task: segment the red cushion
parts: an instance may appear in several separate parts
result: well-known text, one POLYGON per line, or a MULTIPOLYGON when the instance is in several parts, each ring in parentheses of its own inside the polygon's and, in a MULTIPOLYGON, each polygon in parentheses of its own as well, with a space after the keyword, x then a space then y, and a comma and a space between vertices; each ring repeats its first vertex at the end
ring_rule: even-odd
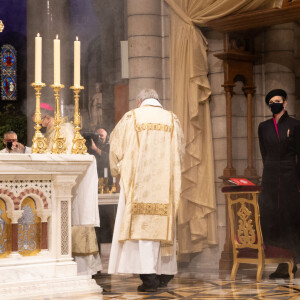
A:
MULTIPOLYGON (((272 246, 266 246, 264 251, 265 253, 265 258, 293 258, 293 254, 291 250, 286 249, 272 246)), ((249 248, 242 248, 244 249, 239 249, 239 251, 237 257, 240 258, 257 258, 258 256, 258 250, 249 248)))

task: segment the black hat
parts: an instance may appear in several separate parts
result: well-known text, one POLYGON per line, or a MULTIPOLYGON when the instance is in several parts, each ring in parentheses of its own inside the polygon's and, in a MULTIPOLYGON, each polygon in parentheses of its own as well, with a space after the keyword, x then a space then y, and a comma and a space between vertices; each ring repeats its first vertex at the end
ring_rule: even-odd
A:
POLYGON ((280 96, 284 99, 282 100, 286 100, 287 96, 287 93, 282 89, 273 89, 275 90, 271 90, 267 95, 266 94, 265 101, 268 106, 269 104, 270 99, 274 97, 275 96, 280 96))

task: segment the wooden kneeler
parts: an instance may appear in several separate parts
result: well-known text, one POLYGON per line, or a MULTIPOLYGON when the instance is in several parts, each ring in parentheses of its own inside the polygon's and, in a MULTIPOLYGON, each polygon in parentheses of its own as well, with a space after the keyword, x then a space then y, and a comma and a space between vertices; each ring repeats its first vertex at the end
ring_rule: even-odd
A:
POLYGON ((294 263, 292 252, 289 250, 270 246, 266 247, 264 246, 260 223, 260 216, 258 202, 258 196, 261 191, 261 186, 225 186, 222 189, 226 196, 230 226, 231 237, 233 249, 233 265, 231 275, 231 280, 235 280, 237 271, 240 263, 253 264, 257 264, 257 272, 256 281, 260 282, 265 264, 284 263, 288 263, 288 268, 290 279, 293 279, 294 275, 292 271, 294 263))

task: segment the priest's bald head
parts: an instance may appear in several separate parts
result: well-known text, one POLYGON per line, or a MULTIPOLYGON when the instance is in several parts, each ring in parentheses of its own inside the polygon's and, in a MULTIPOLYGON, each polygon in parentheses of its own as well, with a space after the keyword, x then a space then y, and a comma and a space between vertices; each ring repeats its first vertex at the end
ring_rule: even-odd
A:
POLYGON ((138 106, 139 107, 144 100, 149 99, 154 99, 159 101, 159 98, 157 92, 153 89, 148 89, 148 88, 140 91, 136 98, 138 106))

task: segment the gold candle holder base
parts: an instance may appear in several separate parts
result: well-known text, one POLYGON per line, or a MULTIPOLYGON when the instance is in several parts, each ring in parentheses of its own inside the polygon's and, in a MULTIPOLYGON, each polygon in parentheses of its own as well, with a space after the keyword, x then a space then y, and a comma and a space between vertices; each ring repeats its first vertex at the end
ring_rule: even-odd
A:
POLYGON ((108 192, 111 193, 116 193, 116 185, 117 184, 113 183, 110 191, 108 192))
POLYGON ((58 85, 54 85, 54 84, 50 86, 54 90, 55 102, 55 132, 53 141, 53 145, 51 151, 51 153, 55 154, 59 154, 66 153, 67 146, 66 145, 66 138, 62 137, 60 132, 61 126, 60 126, 62 121, 61 121, 59 101, 60 100, 60 96, 59 94, 61 89, 65 87, 62 84, 58 85))
POLYGON ((85 88, 82 86, 71 86, 70 89, 72 89, 74 93, 74 99, 75 105, 74 118, 75 132, 73 140, 72 153, 73 154, 86 154, 87 152, 87 148, 85 144, 86 140, 84 139, 80 133, 81 126, 80 128, 80 126, 81 120, 79 108, 79 92, 85 88))
POLYGON ((44 83, 32 83, 31 85, 36 91, 35 96, 36 94, 36 108, 35 115, 34 119, 35 123, 34 129, 35 127, 35 132, 34 136, 32 140, 32 153, 36 153, 41 154, 47 152, 48 148, 47 140, 41 132, 40 130, 41 128, 41 120, 40 105, 41 89, 47 85, 44 83))
POLYGON ((100 194, 104 194, 109 193, 109 191, 108 178, 107 178, 102 177, 98 178, 98 193, 100 194))

